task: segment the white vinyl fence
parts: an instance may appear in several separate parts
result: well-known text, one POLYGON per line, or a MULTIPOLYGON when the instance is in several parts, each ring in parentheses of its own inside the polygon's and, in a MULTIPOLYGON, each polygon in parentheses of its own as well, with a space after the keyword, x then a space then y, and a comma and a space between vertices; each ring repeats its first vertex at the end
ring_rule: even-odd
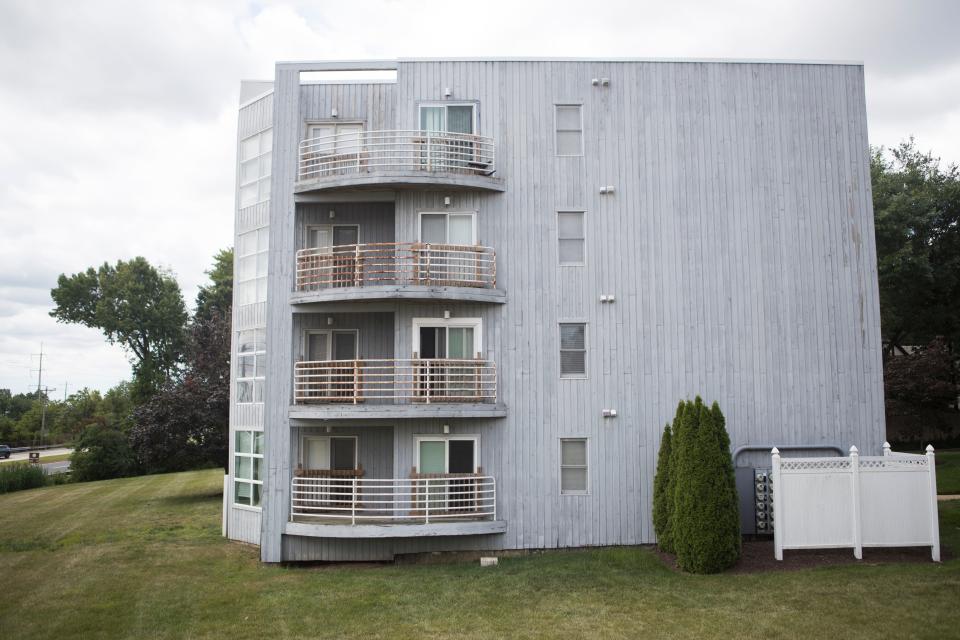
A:
POLYGON ((883 456, 859 456, 856 446, 850 447, 850 457, 805 458, 781 458, 777 448, 772 449, 772 476, 775 518, 774 537, 776 560, 783 560, 783 549, 853 548, 855 557, 861 560, 863 547, 930 546, 933 560, 939 562, 940 556, 934 449, 928 445, 925 455, 891 452, 889 443, 884 443, 883 456))

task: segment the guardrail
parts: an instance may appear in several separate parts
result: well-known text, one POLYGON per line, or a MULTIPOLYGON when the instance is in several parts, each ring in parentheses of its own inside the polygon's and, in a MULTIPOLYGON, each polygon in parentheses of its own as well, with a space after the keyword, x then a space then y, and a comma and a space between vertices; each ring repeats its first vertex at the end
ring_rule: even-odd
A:
POLYGON ((403 524, 440 522, 444 521, 496 519, 496 482, 493 476, 451 473, 447 474, 419 474, 408 479, 371 479, 355 477, 314 477, 294 476, 291 487, 291 518, 300 517, 335 523, 403 524))
POLYGON ((496 365, 491 361, 476 359, 405 359, 401 360, 350 360, 300 361, 295 363, 294 378, 294 402, 298 404, 339 402, 354 404, 370 400, 403 403, 495 402, 497 391, 496 365))
POLYGON ((418 243, 370 243, 318 248, 300 249, 296 256, 296 285, 298 292, 330 288, 387 285, 412 285, 496 288, 496 254, 492 248, 482 246, 418 243))
POLYGON ((311 138, 302 141, 299 146, 299 179, 304 180, 339 174, 384 170, 447 172, 489 176, 495 172, 495 146, 492 138, 470 134, 412 130, 376 130, 357 132, 347 132, 311 138))

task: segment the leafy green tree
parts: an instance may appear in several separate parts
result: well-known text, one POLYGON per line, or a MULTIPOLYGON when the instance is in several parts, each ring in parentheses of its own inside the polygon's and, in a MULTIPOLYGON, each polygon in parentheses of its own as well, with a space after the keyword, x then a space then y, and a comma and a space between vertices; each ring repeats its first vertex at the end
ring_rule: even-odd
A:
POLYGON ((136 408, 134 416, 135 426, 131 432, 131 441, 140 462, 148 472, 164 472, 214 466, 227 467, 229 401, 230 397, 230 358, 232 291, 232 251, 221 251, 215 258, 214 268, 209 272, 211 283, 201 289, 197 299, 197 311, 189 328, 187 366, 182 378, 167 385, 149 401, 136 408))
POLYGON ((81 437, 74 452, 71 456, 71 468, 74 479, 78 481, 91 481, 136 475, 139 471, 134 454, 129 445, 127 436, 119 430, 99 425, 94 425, 86 430, 81 437))
POLYGON ((79 437, 85 428, 92 424, 102 424, 102 398, 99 391, 84 388, 69 396, 61 404, 56 423, 54 428, 59 440, 72 441, 79 437))
POLYGON ((672 517, 672 505, 668 495, 668 488, 670 480, 671 434, 671 426, 668 422, 662 435, 654 481, 653 507, 652 512, 655 532, 660 549, 666 551, 671 548, 671 535, 670 528, 672 517))
POLYGON ((941 169, 939 157, 919 151, 912 138, 887 153, 883 147, 872 149, 871 172, 878 265, 882 331, 888 356, 905 345, 925 345, 938 336, 945 336, 954 352, 960 347, 960 170, 955 164, 941 169))
POLYGON ((211 269, 206 271, 211 283, 201 286, 196 301, 196 310, 194 316, 194 322, 210 320, 215 314, 229 315, 232 306, 234 253, 232 247, 219 251, 214 257, 214 263, 211 269))
POLYGON ((943 438, 952 438, 952 421, 947 419, 947 408, 957 400, 958 388, 955 375, 955 360, 944 338, 937 338, 928 345, 909 354, 889 358, 884 367, 884 386, 888 424, 894 417, 900 427, 898 436, 918 439, 934 430, 943 438))
POLYGON ((17 422, 15 431, 17 440, 21 445, 39 444, 42 440, 49 443, 53 439, 58 439, 56 428, 62 409, 62 404, 54 401, 47 401, 45 409, 42 401, 36 400, 27 412, 23 414, 17 422))
POLYGON ((680 447, 687 449, 681 452, 673 524, 674 545, 678 564, 683 570, 695 573, 716 573, 732 566, 740 556, 741 544, 737 495, 728 435, 725 428, 725 421, 716 402, 709 409, 699 398, 687 407, 684 416, 696 424, 680 447))
POLYGON ((101 407, 101 411, 105 424, 110 427, 128 433, 132 425, 132 415, 134 408, 132 384, 126 381, 122 381, 107 391, 104 395, 101 407))
POLYGON ((179 286, 171 274, 157 270, 140 256, 128 261, 118 261, 115 266, 104 263, 97 271, 90 267, 87 271, 68 276, 61 274, 51 294, 56 306, 49 314, 60 322, 75 323, 101 330, 110 343, 120 343, 131 355, 134 379, 133 396, 137 402, 147 399, 168 379, 175 375, 183 358, 186 339, 185 326, 188 317, 179 286))

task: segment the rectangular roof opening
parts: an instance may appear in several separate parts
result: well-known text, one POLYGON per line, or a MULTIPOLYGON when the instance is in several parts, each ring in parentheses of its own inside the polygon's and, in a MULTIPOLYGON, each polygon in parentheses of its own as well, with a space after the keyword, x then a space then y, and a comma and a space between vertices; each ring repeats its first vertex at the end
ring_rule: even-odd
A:
POLYGON ((340 70, 318 71, 300 71, 299 78, 301 84, 341 84, 364 83, 395 83, 397 79, 397 70, 340 70))

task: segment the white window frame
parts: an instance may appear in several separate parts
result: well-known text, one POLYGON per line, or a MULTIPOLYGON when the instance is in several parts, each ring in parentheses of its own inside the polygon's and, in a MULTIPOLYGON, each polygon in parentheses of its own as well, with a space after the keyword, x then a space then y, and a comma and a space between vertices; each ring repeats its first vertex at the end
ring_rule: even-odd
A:
POLYGON ((412 342, 412 352, 418 354, 421 352, 420 347, 420 331, 421 327, 466 328, 472 328, 474 336, 474 353, 483 353, 482 318, 440 318, 412 318, 412 329, 413 333, 412 342))
POLYGON ((303 247, 306 248, 309 242, 311 231, 319 229, 325 229, 329 230, 331 241, 329 246, 317 248, 333 248, 333 235, 335 227, 354 227, 357 231, 357 245, 362 244, 361 225, 357 224, 324 223, 322 224, 309 224, 305 225, 304 230, 303 247))
POLYGON ((445 443, 444 454, 445 473, 449 473, 449 441, 474 441, 474 456, 473 473, 478 473, 478 469, 481 467, 480 456, 480 435, 476 434, 469 434, 465 435, 453 434, 445 435, 417 435, 414 437, 415 441, 415 467, 418 473, 420 473, 420 443, 424 441, 441 441, 445 443))
POLYGON ((259 260, 258 256, 262 254, 269 257, 269 225, 253 228, 236 235, 236 243, 234 271, 235 306, 243 306, 264 303, 267 299, 260 300, 257 295, 257 289, 259 281, 263 281, 265 292, 269 269, 269 258, 267 258, 267 269, 261 274, 256 267, 259 260), (254 251, 250 253, 240 253, 241 242, 240 237, 256 233, 256 240, 254 251), (240 264, 243 259, 252 257, 254 261, 254 271, 253 276, 245 279, 240 278, 241 273, 240 264), (253 302, 243 302, 241 293, 247 286, 254 286, 253 302), (265 233, 267 237, 267 247, 261 250, 259 246, 259 237, 261 233, 265 233))
POLYGON ((586 211, 582 209, 567 208, 557 210, 556 222, 557 234, 557 242, 556 246, 557 252, 557 264, 561 267, 585 267, 587 263, 586 222, 586 211), (560 238, 559 221, 561 214, 573 214, 580 213, 582 222, 583 262, 562 262, 560 259, 560 241, 565 239, 570 240, 574 238, 560 238))
POLYGON ((353 333, 355 336, 355 359, 360 359, 360 329, 305 329, 302 331, 301 350, 301 361, 307 361, 309 342, 310 335, 320 335, 325 334, 328 336, 327 341, 327 352, 324 360, 328 361, 331 360, 333 345, 333 333, 353 333))
POLYGON ((263 478, 266 474, 265 461, 265 445, 261 454, 252 453, 254 442, 257 434, 264 434, 264 429, 236 428, 233 432, 230 446, 231 456, 231 481, 230 490, 232 494, 231 506, 235 508, 253 511, 262 511, 262 506, 258 505, 245 504, 237 502, 236 487, 237 482, 249 484, 251 488, 251 498, 253 494, 253 486, 258 484, 261 488, 261 504, 264 494, 262 488, 264 484, 263 478), (237 478, 237 457, 251 458, 251 471, 254 467, 254 459, 264 460, 261 464, 261 480, 237 478), (238 452, 236 448, 237 432, 249 432, 251 436, 251 452, 238 452))
POLYGON ((270 183, 272 174, 272 155, 271 159, 271 166, 266 175, 261 176, 259 168, 261 159, 264 155, 271 154, 273 149, 272 138, 272 126, 240 139, 238 147, 237 176, 237 206, 239 210, 269 201, 270 197, 269 193, 263 198, 263 190, 259 183, 264 181, 270 183), (243 143, 253 138, 261 138, 266 132, 271 132, 271 144, 269 149, 263 150, 262 141, 258 139, 258 153, 245 161, 242 157, 243 143), (258 169, 256 179, 243 181, 243 164, 256 160, 258 169), (257 183, 257 197, 253 202, 245 203, 240 199, 243 188, 257 183))
POLYGON ((588 356, 590 347, 590 336, 589 323, 584 319, 578 319, 562 319, 558 321, 558 331, 557 335, 558 339, 558 364, 559 376, 561 380, 582 380, 588 378, 589 370, 588 356), (564 350, 562 347, 562 337, 560 325, 566 324, 580 324, 584 325, 584 373, 564 374, 562 371, 562 353, 565 351, 576 351, 574 350, 564 350))
MULTIPOLYGON (((417 113, 416 128, 420 131, 427 131, 420 128, 422 119, 422 109, 425 107, 431 108, 440 107, 461 106, 459 107, 468 106, 472 108, 472 133, 467 135, 478 135, 478 103, 475 101, 428 101, 417 104, 417 113)), ((444 126, 446 127, 448 119, 445 108, 444 119, 444 126)), ((448 133, 448 130, 443 131, 448 133)))
POLYGON ((253 329, 245 329, 236 331, 236 344, 235 363, 236 368, 233 372, 234 391, 237 405, 263 404, 264 400, 263 396, 265 384, 266 372, 266 328, 255 328, 253 329), (241 343, 240 334, 247 332, 263 332, 264 339, 262 344, 263 348, 259 350, 241 352, 239 349, 241 343), (239 373, 241 357, 252 357, 254 362, 254 376, 240 376, 239 373), (252 400, 246 401, 241 401, 237 390, 240 382, 251 382, 253 386, 252 400), (257 376, 256 362, 257 356, 263 356, 264 362, 264 375, 257 376), (256 389, 258 380, 260 382, 261 392, 261 396, 260 400, 256 400, 256 389))
POLYGON ((590 479, 590 438, 585 436, 562 436, 558 438, 558 474, 557 478, 559 493, 562 496, 581 496, 590 495, 591 484, 590 479), (584 442, 584 447, 585 465, 563 465, 563 443, 569 441, 584 442), (564 490, 562 482, 562 472, 564 468, 574 468, 578 469, 583 468, 585 471, 585 490, 564 490))
MULTIPOLYGON (((444 215, 449 217, 451 215, 469 215, 471 218, 471 232, 472 238, 471 245, 477 245, 477 218, 475 210, 451 211, 446 211, 426 210, 418 212, 417 221, 417 237, 419 242, 423 242, 422 237, 422 220, 424 215, 444 215)), ((449 219, 448 221, 448 230, 449 228, 449 219)))
MULTIPOLYGON (((307 469, 307 442, 311 440, 325 440, 332 441, 334 439, 350 439, 354 440, 354 454, 353 469, 356 469, 359 461, 359 437, 354 435, 325 435, 303 434, 300 439, 299 464, 302 468, 307 469)), ((332 442, 329 449, 332 453, 332 442)))
POLYGON ((554 140, 555 156, 560 157, 583 157, 585 153, 584 111, 582 102, 559 102, 554 104, 554 140), (559 153, 558 135, 561 131, 565 132, 580 131, 580 152, 573 154, 563 154, 559 153), (578 107, 580 114, 580 126, 579 130, 571 129, 559 129, 558 113, 559 107, 578 107))
MULTIPOLYGON (((365 121, 353 119, 351 120, 343 120, 339 119, 322 119, 305 121, 302 140, 307 140, 312 139, 310 136, 310 129, 314 126, 330 126, 334 127, 334 135, 339 134, 339 126, 359 126, 360 130, 359 134, 360 138, 360 143, 363 144, 363 134, 367 129, 365 121)), ((335 145, 330 151, 318 152, 318 155, 336 155, 338 151, 335 145)), ((357 153, 361 150, 357 149, 348 153, 357 153)))

